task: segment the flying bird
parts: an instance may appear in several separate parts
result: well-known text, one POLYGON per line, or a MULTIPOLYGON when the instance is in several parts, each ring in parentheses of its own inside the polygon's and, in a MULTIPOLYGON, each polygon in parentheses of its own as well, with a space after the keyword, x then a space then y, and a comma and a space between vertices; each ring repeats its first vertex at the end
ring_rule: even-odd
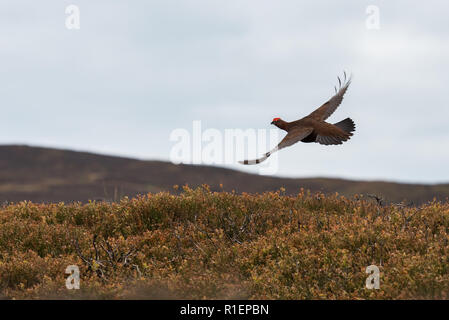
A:
POLYGON ((304 118, 291 122, 284 121, 280 118, 274 118, 271 123, 281 129, 287 131, 287 134, 281 142, 272 150, 264 154, 261 158, 254 160, 248 160, 238 162, 245 165, 254 165, 263 162, 275 152, 292 145, 300 141, 306 143, 314 142, 325 145, 338 145, 350 139, 355 129, 355 125, 352 119, 347 118, 337 123, 333 124, 324 121, 330 117, 341 103, 346 92, 351 82, 351 75, 348 79, 345 71, 343 82, 338 76, 339 88, 335 87, 335 95, 320 107, 304 118))

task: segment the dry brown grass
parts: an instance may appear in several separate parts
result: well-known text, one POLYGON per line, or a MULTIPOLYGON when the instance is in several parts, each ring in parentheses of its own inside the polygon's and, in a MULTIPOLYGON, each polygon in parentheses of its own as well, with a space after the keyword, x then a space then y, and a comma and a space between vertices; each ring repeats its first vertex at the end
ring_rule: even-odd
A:
POLYGON ((372 200, 361 197, 349 199, 337 195, 331 196, 301 192, 296 196, 283 195, 282 191, 258 195, 212 192, 206 187, 195 189, 186 188, 179 197, 168 193, 151 194, 133 199, 126 198, 117 203, 61 204, 37 204, 26 202, 5 206, 0 209, 0 296, 7 298, 40 298, 63 299, 77 298, 100 299, 134 298, 151 299, 205 298, 280 299, 370 299, 449 298, 449 204, 433 202, 421 207, 381 206, 372 200), (65 267, 75 264, 81 268, 81 290, 67 290, 65 286, 65 267), (379 266, 381 271, 380 291, 365 289, 365 268, 372 264, 379 266))

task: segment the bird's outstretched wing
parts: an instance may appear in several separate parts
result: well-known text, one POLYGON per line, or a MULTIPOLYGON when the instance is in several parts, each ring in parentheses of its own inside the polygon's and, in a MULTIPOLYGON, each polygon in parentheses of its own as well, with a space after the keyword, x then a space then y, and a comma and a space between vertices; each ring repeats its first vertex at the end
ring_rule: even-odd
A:
POLYGON ((253 165, 258 164, 264 161, 269 157, 275 152, 286 147, 290 146, 303 139, 313 132, 313 127, 299 127, 291 130, 289 132, 277 146, 272 150, 264 154, 264 156, 258 159, 253 160, 249 160, 239 161, 240 164, 249 165, 253 165))
POLYGON ((343 97, 347 90, 351 82, 351 75, 347 79, 346 72, 344 72, 344 77, 343 82, 338 76, 339 86, 338 91, 336 86, 335 89, 335 95, 320 107, 310 114, 308 117, 312 118, 319 121, 323 121, 327 119, 337 108, 341 104, 343 97))

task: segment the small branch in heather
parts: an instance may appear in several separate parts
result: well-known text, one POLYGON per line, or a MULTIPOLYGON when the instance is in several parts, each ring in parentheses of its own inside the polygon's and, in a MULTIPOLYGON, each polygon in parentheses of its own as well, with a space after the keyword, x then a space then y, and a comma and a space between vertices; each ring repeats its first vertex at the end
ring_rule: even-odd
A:
POLYGON ((383 205, 384 207, 384 199, 380 196, 373 194, 367 194, 367 197, 371 198, 375 200, 376 200, 377 204, 382 207, 383 205))
POLYGON ((118 268, 129 267, 136 270, 140 278, 142 275, 138 266, 131 263, 133 257, 137 252, 136 248, 132 248, 126 252, 120 252, 118 248, 114 248, 106 239, 99 243, 97 235, 93 235, 92 246, 94 250, 94 256, 87 256, 82 253, 77 239, 72 240, 76 253, 87 266, 89 271, 94 271, 98 277, 106 281, 107 281, 106 274, 110 275, 113 271, 117 271, 118 268), (102 248, 101 252, 98 248, 102 248))

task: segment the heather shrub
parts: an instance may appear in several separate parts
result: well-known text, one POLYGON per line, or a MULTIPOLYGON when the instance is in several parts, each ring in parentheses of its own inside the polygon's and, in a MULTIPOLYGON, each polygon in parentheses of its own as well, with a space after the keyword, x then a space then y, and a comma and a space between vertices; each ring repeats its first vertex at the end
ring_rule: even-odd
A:
POLYGON ((116 203, 96 202, 63 204, 34 204, 27 201, 0 207, 0 295, 5 298, 98 299, 206 299, 372 299, 449 298, 449 204, 434 202, 418 207, 409 207, 402 205, 384 205, 370 198, 359 196, 350 199, 337 195, 312 194, 302 190, 295 196, 284 195, 282 191, 260 194, 243 194, 210 191, 207 186, 195 189, 185 187, 179 195, 167 193, 150 194, 131 199, 125 197, 116 203), (67 276, 64 271, 68 265, 79 265, 81 279, 79 290, 69 290, 64 286, 67 276), (379 291, 365 288, 366 267, 375 264, 381 271, 379 291))

